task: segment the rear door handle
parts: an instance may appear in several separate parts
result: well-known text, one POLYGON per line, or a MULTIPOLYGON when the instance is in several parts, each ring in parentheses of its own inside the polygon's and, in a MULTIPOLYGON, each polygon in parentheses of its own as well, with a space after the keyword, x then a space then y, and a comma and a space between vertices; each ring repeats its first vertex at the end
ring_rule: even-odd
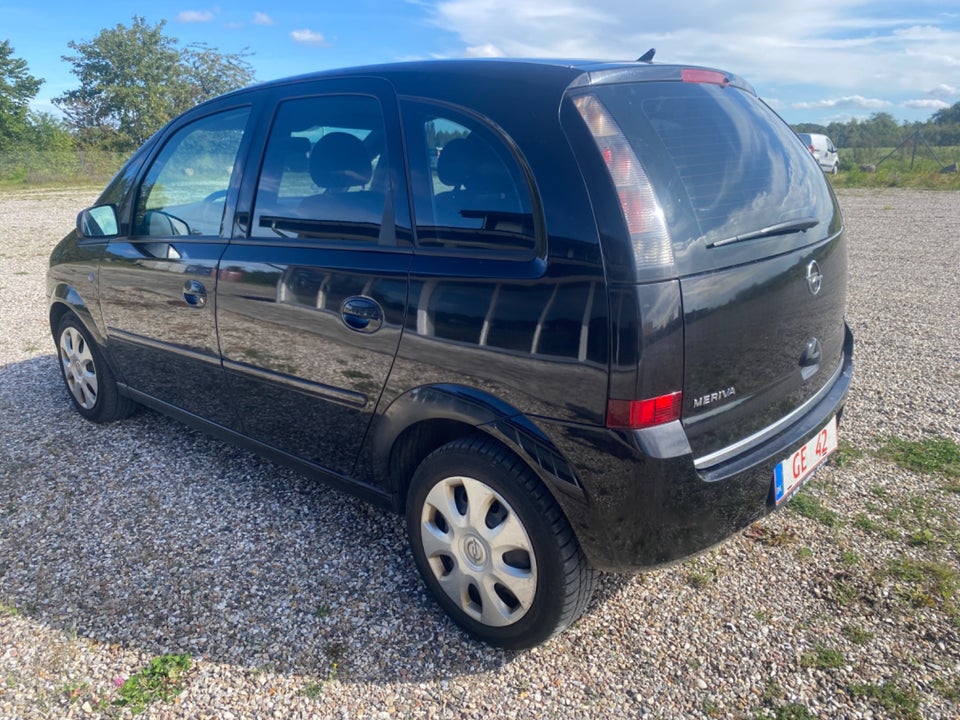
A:
POLYGON ((206 289, 202 282, 195 280, 187 280, 183 286, 183 295, 184 299, 189 306, 194 307, 201 308, 205 306, 207 298, 207 294, 206 289))
POLYGON ((353 296, 343 301, 340 310, 340 315, 344 324, 352 330, 364 333, 373 333, 380 329, 383 323, 383 309, 376 301, 371 298, 363 296, 353 296))

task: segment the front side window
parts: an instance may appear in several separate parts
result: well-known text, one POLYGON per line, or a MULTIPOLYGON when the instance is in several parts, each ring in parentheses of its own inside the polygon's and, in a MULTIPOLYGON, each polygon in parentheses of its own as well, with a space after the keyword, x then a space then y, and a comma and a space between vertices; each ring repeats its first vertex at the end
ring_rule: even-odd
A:
POLYGON ((537 246, 531 197, 528 184, 515 156, 498 135, 476 119, 446 108, 408 100, 404 105, 404 123, 406 128, 414 192, 418 247, 485 254, 530 256, 537 246))
POLYGON ((386 135, 382 109, 376 97, 361 95, 330 95, 290 100, 280 105, 268 140, 257 190, 251 236, 272 239, 302 239, 351 244, 377 244, 381 242, 381 233, 390 183, 386 149, 386 135))
POLYGON ((134 215, 133 234, 147 236, 220 236, 228 189, 249 114, 249 108, 241 108, 205 117, 181 128, 169 139, 153 162, 138 191, 134 215))

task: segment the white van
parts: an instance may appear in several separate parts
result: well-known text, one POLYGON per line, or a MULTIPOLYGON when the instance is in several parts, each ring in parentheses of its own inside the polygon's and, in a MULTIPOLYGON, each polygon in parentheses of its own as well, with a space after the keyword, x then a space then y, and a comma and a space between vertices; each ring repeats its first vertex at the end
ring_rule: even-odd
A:
POLYGON ((838 152, 832 141, 828 136, 820 134, 800 133, 799 137, 817 160, 823 170, 835 175, 838 171, 839 163, 838 152))

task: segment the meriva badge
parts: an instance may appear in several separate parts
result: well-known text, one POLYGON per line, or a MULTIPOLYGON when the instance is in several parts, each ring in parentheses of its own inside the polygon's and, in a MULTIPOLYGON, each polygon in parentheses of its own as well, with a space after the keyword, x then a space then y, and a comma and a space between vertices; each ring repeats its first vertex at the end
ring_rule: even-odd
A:
POLYGON ((732 398, 736 394, 735 387, 731 387, 713 392, 694 399, 694 409, 699 408, 732 398))

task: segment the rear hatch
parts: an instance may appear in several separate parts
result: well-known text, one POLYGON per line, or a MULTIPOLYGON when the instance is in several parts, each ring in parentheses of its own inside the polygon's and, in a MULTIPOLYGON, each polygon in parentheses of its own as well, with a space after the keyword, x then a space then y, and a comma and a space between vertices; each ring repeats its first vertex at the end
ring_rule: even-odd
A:
POLYGON ((637 82, 641 72, 609 82, 596 75, 588 87, 571 94, 601 149, 621 199, 627 226, 631 225, 630 192, 615 165, 618 151, 605 145, 600 135, 617 134, 628 143, 641 167, 632 173, 630 183, 650 183, 636 203, 657 204, 637 233, 628 228, 636 257, 634 283, 679 283, 683 319, 682 422, 699 467, 708 467, 775 434, 830 384, 842 361, 847 264, 840 214, 832 192, 815 160, 790 128, 740 80, 714 70, 660 67, 655 81, 637 82))

